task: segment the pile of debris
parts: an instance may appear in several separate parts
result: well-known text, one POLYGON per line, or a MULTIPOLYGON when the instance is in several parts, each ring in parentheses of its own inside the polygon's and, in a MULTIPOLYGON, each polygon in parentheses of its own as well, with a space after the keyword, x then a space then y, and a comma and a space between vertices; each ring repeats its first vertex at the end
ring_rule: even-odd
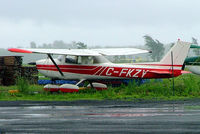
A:
POLYGON ((24 77, 28 79, 31 84, 36 84, 38 80, 38 75, 37 77, 38 72, 36 68, 37 67, 22 66, 22 56, 0 56, 0 85, 4 85, 6 86, 11 85, 15 85, 18 77, 24 77))

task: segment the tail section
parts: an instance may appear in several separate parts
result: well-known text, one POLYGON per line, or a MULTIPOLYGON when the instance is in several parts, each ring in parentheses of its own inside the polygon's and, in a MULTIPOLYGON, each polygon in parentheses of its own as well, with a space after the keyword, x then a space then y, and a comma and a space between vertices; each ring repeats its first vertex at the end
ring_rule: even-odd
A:
POLYGON ((191 43, 188 42, 178 41, 177 42, 163 58, 161 59, 160 64, 164 64, 171 65, 172 63, 172 58, 171 53, 173 53, 173 65, 183 65, 184 61, 187 56, 188 52, 190 48, 191 43))

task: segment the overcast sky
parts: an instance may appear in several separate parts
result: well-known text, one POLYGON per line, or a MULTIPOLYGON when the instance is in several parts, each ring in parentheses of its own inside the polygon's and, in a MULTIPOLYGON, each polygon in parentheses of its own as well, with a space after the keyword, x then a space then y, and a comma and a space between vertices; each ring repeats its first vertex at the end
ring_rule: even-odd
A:
POLYGON ((38 46, 44 43, 51 43, 55 40, 62 40, 68 43, 72 41, 80 41, 92 46, 100 45, 103 46, 108 45, 112 46, 133 45, 143 45, 144 41, 143 36, 147 34, 164 43, 170 43, 175 41, 179 38, 185 41, 191 41, 191 37, 194 37, 200 40, 200 0, 0 0, 0 47, 4 48, 21 46, 24 47, 29 47, 30 41, 35 41, 38 46))

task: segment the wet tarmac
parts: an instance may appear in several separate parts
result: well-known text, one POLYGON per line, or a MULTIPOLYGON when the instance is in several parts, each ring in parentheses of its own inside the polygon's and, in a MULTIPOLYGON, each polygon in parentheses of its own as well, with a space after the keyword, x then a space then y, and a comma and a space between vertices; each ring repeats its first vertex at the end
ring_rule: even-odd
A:
POLYGON ((0 134, 17 134, 30 133, 28 134, 49 133, 59 134, 62 133, 79 133, 77 134, 89 133, 93 134, 112 133, 128 134, 129 133, 146 134, 150 133, 157 134, 165 134, 200 133, 200 100, 193 100, 189 101, 175 101, 177 102, 169 101, 163 102, 155 101, 157 102, 139 101, 135 102, 109 101, 87 101, 65 102, 32 102, 28 101, 10 102, 0 102, 0 134))

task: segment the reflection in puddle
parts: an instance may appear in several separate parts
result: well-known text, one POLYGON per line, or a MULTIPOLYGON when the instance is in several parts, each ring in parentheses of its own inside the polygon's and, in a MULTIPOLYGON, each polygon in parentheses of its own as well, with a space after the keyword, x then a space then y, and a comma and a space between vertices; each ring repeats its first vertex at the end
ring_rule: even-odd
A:
MULTIPOLYGON (((17 117, 21 116, 27 118, 42 118, 40 117, 48 118, 71 117, 79 117, 77 116, 86 117, 137 117, 143 117, 164 116, 181 116, 186 115, 186 111, 191 111, 191 109, 194 111, 200 111, 199 106, 195 107, 189 107, 185 108, 185 106, 180 104, 181 105, 175 104, 177 105, 171 104, 165 104, 163 105, 159 105, 159 107, 152 107, 146 108, 148 107, 142 108, 138 108, 134 106, 120 106, 116 105, 104 106, 40 106, 36 105, 36 106, 15 107, 5 107, 2 109, 0 111, 1 114, 10 114, 17 117), (13 109, 14 110, 20 111, 20 113, 12 113, 13 109)), ((195 114, 199 116, 200 112, 192 113, 193 115, 195 114)), ((9 118, 8 120, 0 119, 1 122, 5 121, 9 121, 9 118)), ((15 120, 14 118, 13 121, 15 120)))
POLYGON ((49 114, 23 114, 25 118, 26 117, 32 117, 30 118, 35 117, 51 117, 51 115, 49 114))
POLYGON ((90 107, 88 106, 33 106, 29 107, 22 107, 25 109, 40 110, 41 110, 45 109, 43 110, 48 109, 55 109, 62 110, 69 109, 73 110, 80 109, 86 109, 90 107))
MULTIPOLYGON (((22 119, 0 119, 0 122, 8 121, 12 122, 13 121, 18 121, 22 119)), ((1 133, 0 132, 0 134, 1 134, 1 133)))
POLYGON ((157 116, 176 116, 189 115, 193 115, 191 114, 184 114, 178 113, 170 114, 166 114, 162 113, 164 114, 156 113, 99 113, 95 114, 93 113, 90 113, 86 114, 83 115, 93 116, 97 116, 110 117, 145 117, 150 116, 148 117, 157 116))

